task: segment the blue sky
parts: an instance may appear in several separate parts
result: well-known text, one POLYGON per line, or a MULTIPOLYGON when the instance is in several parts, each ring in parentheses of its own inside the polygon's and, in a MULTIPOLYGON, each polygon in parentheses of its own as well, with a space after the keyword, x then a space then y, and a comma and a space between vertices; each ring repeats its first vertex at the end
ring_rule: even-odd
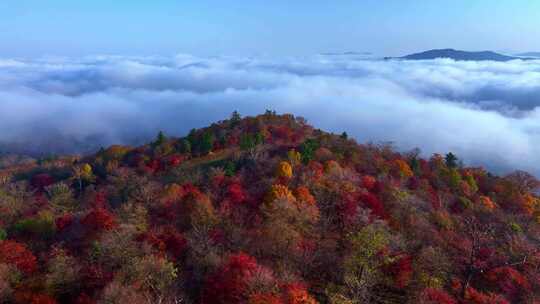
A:
POLYGON ((383 55, 394 55, 432 48, 452 47, 470 50, 492 49, 502 51, 540 51, 540 0, 454 0, 450 1, 414 0, 310 0, 280 0, 220 1, 204 0, 192 1, 170 0, 98 0, 84 1, 62 0, 1 0, 0 8, 0 56, 25 56, 65 55, 72 56, 97 54, 168 55, 179 53, 190 53, 200 55, 299 55, 323 52, 368 51, 383 55))

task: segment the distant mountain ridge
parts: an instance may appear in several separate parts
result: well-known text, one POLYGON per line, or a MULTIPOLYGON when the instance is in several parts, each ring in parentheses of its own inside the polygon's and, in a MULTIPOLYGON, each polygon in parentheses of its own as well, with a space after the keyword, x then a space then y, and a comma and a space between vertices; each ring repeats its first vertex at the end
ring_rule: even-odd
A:
POLYGON ((442 58, 447 58, 459 61, 493 61, 504 62, 519 59, 530 59, 526 58, 515 57, 504 55, 491 51, 483 51, 473 52, 451 49, 435 49, 408 55, 402 57, 386 58, 384 59, 393 59, 416 60, 428 60, 442 58))
POLYGON ((523 53, 515 54, 515 56, 522 57, 531 57, 540 58, 540 52, 527 52, 523 53))

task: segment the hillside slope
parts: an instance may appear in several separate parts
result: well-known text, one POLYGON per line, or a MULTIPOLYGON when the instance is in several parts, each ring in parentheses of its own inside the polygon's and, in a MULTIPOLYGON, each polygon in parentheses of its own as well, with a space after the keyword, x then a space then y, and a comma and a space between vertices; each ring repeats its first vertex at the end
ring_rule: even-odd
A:
POLYGON ((0 169, 0 303, 211 303, 288 304, 323 303, 538 303, 540 299, 540 199, 533 193, 539 182, 523 171, 499 178, 480 168, 464 168, 453 154, 422 159, 417 152, 399 153, 386 145, 360 145, 345 134, 333 135, 313 128, 301 118, 267 111, 264 115, 242 118, 235 112, 230 119, 191 132, 187 137, 176 139, 160 133, 154 142, 140 147, 113 146, 85 158, 68 157, 28 163, 0 169))

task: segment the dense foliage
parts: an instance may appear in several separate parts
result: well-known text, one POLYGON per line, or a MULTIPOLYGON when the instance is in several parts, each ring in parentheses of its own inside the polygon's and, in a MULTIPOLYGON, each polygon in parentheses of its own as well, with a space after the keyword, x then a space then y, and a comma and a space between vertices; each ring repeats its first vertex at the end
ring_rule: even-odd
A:
POLYGON ((480 168, 465 168, 455 154, 421 159, 418 151, 398 154, 390 145, 358 144, 344 133, 338 136, 313 129, 301 118, 267 111, 263 116, 242 118, 235 112, 230 119, 216 123, 205 129, 193 130, 184 138, 169 138, 161 132, 151 144, 139 147, 112 146, 85 158, 65 157, 6 167, 0 171, 0 303, 244 303, 248 304, 377 303, 540 303, 540 199, 535 193, 539 182, 526 172, 516 172, 504 177, 495 176, 480 168))

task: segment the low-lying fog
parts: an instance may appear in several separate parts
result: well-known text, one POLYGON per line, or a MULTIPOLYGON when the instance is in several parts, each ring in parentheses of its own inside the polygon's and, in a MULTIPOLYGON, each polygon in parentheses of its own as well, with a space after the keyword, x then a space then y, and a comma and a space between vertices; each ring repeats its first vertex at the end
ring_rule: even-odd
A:
POLYGON ((184 135, 187 131, 227 117, 234 109, 245 115, 254 115, 269 109, 303 116, 316 127, 335 132, 346 131, 360 142, 392 141, 400 149, 421 148, 424 154, 454 152, 469 165, 482 165, 498 173, 505 173, 513 169, 525 169, 540 177, 540 61, 480 62, 460 62, 444 59, 428 61, 373 60, 352 56, 321 55, 302 58, 275 59, 266 57, 250 58, 221 57, 207 58, 180 55, 175 57, 137 57, 103 56, 73 59, 49 58, 36 60, 0 59, 0 141, 5 149, 30 152, 88 152, 100 146, 115 143, 138 143, 150 140, 160 129, 171 135, 184 135))

